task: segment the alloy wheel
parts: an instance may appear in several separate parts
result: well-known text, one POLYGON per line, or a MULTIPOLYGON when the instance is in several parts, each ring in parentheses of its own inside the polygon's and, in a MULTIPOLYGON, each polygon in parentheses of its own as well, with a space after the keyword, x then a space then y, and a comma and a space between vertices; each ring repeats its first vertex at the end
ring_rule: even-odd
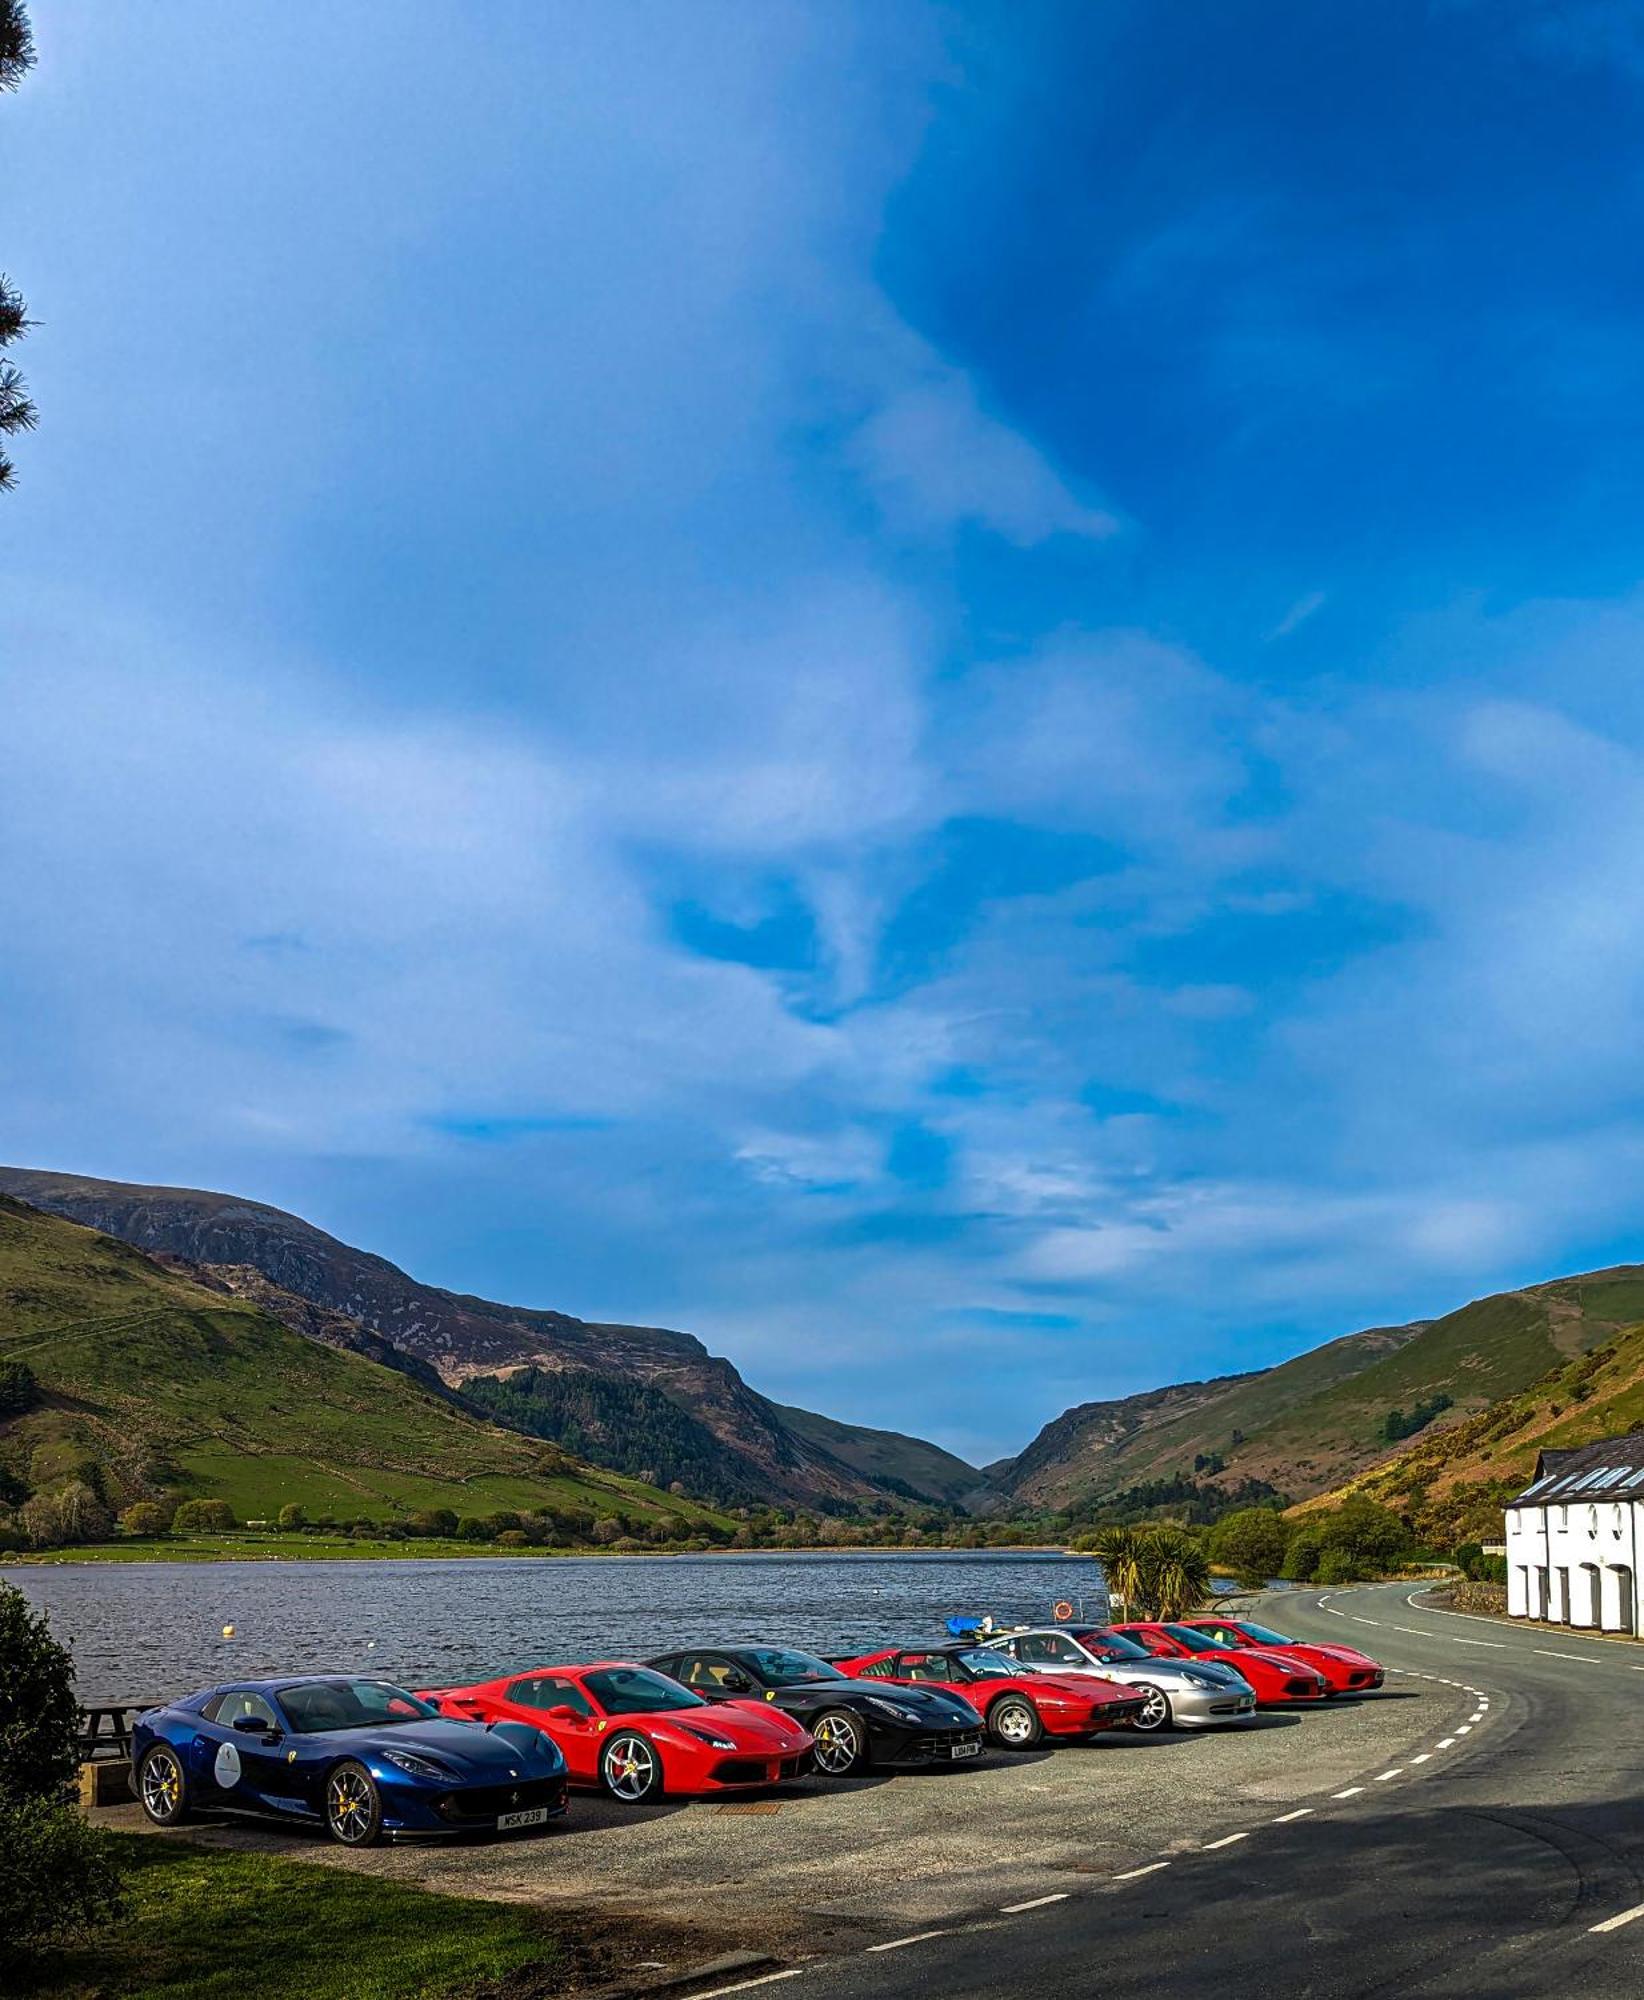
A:
POLYGON ((1163 1690, 1156 1687, 1149 1687, 1146 1692, 1146 1699, 1142 1710, 1134 1719, 1133 1726, 1139 1731, 1150 1732, 1162 1729, 1168 1726, 1171 1719, 1171 1707, 1168 1697, 1163 1690))
POLYGON ((837 1711, 831 1711, 819 1717, 813 1726, 815 1765, 827 1776, 844 1776, 857 1764, 860 1753, 858 1726, 852 1717, 837 1711))
POLYGON ((604 1772, 607 1785, 614 1796, 632 1804, 644 1800, 654 1788, 657 1776, 656 1753, 644 1739, 636 1735, 628 1735, 613 1741, 605 1753, 604 1772))
POLYGON ((140 1781, 141 1802, 148 1816, 158 1824, 168 1824, 179 1816, 183 1798, 183 1782, 180 1766, 171 1751, 162 1748, 151 1751, 143 1763, 140 1781))
POLYGON ((1037 1723, 1032 1711, 1024 1701, 1006 1701, 995 1713, 995 1731, 1000 1741, 1011 1747, 1026 1747, 1034 1741, 1037 1734, 1037 1723))
POLYGON ((375 1819, 375 1802, 369 1778, 357 1767, 345 1765, 332 1775, 327 1786, 326 1802, 328 1823, 336 1838, 345 1844, 362 1844, 370 1837, 375 1819))

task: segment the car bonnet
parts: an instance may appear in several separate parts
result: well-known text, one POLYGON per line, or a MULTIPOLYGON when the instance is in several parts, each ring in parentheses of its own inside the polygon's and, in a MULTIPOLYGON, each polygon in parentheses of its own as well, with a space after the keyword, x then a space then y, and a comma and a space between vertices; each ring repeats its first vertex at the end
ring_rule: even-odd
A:
POLYGON ((524 1724, 504 1724, 491 1728, 475 1723, 441 1719, 393 1725, 385 1729, 336 1732, 333 1739, 339 1746, 377 1755, 400 1750, 427 1755, 471 1782, 489 1782, 510 1777, 545 1776, 563 1767, 563 1759, 543 1732, 524 1724))

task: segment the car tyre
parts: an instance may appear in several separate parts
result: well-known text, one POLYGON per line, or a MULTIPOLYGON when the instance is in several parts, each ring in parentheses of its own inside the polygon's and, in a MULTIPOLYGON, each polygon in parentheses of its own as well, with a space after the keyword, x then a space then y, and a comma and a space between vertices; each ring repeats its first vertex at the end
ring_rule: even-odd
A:
POLYGON ((162 1743, 154 1746, 145 1753, 137 1772, 137 1793, 144 1812, 151 1822, 160 1827, 175 1826, 190 1816, 191 1808, 186 1780, 180 1759, 171 1747, 162 1743))
POLYGON ((1163 1733, 1173 1728, 1173 1709, 1168 1695, 1163 1689, 1151 1687, 1146 1690, 1147 1699, 1142 1710, 1133 1720, 1132 1726, 1138 1733, 1163 1733))
POLYGON ((646 1737, 633 1732, 624 1732, 611 1738, 601 1753, 599 1769, 602 1784, 607 1792, 622 1803, 630 1805, 649 1803, 661 1797, 664 1789, 664 1774, 659 1750, 646 1737))
POLYGON ((345 1760, 333 1768, 326 1781, 325 1813, 328 1830, 334 1840, 347 1847, 364 1847, 378 1843, 382 1837, 382 1805, 377 1786, 365 1766, 353 1760, 345 1760))
POLYGON ((1014 1751, 1030 1750, 1037 1745, 1043 1733, 1043 1726, 1033 1705, 1024 1697, 1007 1694, 994 1703, 987 1716, 988 1731, 994 1742, 1001 1748, 1014 1751))
POLYGON ((867 1733, 858 1717, 846 1709, 828 1709, 819 1714, 810 1725, 814 1740, 813 1763, 818 1774, 831 1778, 851 1776, 867 1766, 869 1759, 867 1733))

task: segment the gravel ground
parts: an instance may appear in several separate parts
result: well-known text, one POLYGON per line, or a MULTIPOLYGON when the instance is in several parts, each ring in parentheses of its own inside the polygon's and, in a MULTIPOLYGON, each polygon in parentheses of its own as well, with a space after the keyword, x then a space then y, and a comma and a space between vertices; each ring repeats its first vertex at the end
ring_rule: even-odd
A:
MULTIPOLYGON (((831 1783, 811 1781, 735 1803, 678 1803, 635 1811, 576 1793, 568 1818, 543 1836, 481 1843, 400 1846, 350 1854, 321 1839, 226 1820, 189 1829, 189 1838, 363 1869, 452 1894, 557 1903, 698 1924, 708 1919, 726 1948, 824 1949, 875 1934, 891 1936, 965 1911, 1069 1888, 1080 1877, 1200 1843, 1247 1816, 1251 1802, 1282 1808, 1311 1801, 1385 1765, 1434 1729, 1464 1697, 1431 1681, 1395 1675, 1380 1694, 1308 1711, 1266 1713, 1244 1729, 1144 1738, 1117 1731, 1091 1746, 1003 1756, 955 1769, 831 1783)), ((98 1823, 135 1828, 147 1825, 136 1807, 99 1812, 98 1823)))

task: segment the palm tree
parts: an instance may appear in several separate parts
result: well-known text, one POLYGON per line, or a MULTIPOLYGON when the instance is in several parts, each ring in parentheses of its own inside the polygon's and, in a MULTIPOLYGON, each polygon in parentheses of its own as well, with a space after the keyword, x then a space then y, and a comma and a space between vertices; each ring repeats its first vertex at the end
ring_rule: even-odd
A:
MULTIPOLYGON (((35 51, 27 12, 21 0, 0 0, 0 93, 14 89, 34 63, 35 51)), ((0 438, 34 428, 38 416, 21 374, 12 363, 0 357, 0 438)), ((22 296, 0 274, 0 351, 27 332, 29 324, 22 296)), ((14 483, 14 468, 4 452, 0 450, 0 490, 6 490, 14 483)))
POLYGON ((1111 1599, 1116 1598, 1124 1606, 1124 1615, 1146 1615, 1140 1611, 1147 1598, 1143 1562, 1146 1538, 1142 1530, 1126 1526, 1106 1526, 1081 1540, 1102 1566, 1111 1599))
POLYGON ((1141 1566, 1144 1585, 1143 1592, 1150 1608, 1148 1615, 1161 1620, 1178 1619, 1197 1607, 1209 1592, 1210 1565, 1204 1549, 1195 1537, 1170 1523, 1161 1523, 1147 1530, 1142 1539, 1141 1566))

